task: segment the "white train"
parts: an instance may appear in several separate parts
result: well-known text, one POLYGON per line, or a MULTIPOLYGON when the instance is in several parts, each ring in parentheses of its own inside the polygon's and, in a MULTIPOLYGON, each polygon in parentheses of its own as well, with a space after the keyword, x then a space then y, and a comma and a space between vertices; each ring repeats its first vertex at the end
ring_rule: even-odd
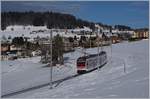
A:
POLYGON ((80 73, 78 74, 93 70, 99 67, 101 67, 105 64, 107 63, 107 55, 105 51, 101 51, 99 54, 98 56, 98 54, 94 54, 86 56, 80 57, 77 59, 77 73, 80 73))

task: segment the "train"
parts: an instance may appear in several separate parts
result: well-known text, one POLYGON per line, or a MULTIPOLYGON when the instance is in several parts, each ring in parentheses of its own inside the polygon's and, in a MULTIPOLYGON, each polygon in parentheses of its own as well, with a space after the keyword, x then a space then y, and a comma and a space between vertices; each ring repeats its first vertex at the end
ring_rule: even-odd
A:
POLYGON ((96 54, 92 54, 80 57, 77 59, 77 64, 76 62, 77 66, 77 73, 80 74, 90 71, 95 70, 93 69, 99 68, 103 66, 107 63, 107 55, 105 51, 101 51, 98 55, 98 53, 96 54))

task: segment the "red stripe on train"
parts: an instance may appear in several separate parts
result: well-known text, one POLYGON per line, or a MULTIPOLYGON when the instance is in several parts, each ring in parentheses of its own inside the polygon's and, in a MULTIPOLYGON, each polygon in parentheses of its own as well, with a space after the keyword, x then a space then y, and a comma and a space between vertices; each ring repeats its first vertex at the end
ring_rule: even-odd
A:
POLYGON ((85 64, 81 63, 83 64, 77 64, 78 68, 85 68, 85 64))

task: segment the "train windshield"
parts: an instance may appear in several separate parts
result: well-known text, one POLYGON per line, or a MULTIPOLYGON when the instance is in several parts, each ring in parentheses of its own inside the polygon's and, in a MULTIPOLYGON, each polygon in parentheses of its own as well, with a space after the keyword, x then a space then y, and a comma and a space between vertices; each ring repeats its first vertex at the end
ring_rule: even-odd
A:
POLYGON ((79 67, 84 67, 85 66, 85 62, 78 62, 77 65, 79 67))
POLYGON ((77 66, 81 68, 84 68, 85 66, 86 58, 85 57, 81 57, 79 58, 78 58, 77 62, 77 66))
POLYGON ((85 62, 79 62, 76 64, 85 64, 85 62))

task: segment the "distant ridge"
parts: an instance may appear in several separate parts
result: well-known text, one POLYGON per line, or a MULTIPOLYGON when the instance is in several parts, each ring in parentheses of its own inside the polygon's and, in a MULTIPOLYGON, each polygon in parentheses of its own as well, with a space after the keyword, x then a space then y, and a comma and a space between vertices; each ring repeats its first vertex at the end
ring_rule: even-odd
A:
MULTIPOLYGON (((68 29, 73 29, 79 27, 79 28, 83 28, 85 26, 91 28, 93 30, 95 30, 95 24, 99 24, 98 25, 107 29, 112 29, 112 26, 105 24, 100 23, 96 23, 81 19, 79 19, 74 16, 70 14, 67 14, 55 12, 36 12, 31 11, 27 12, 2 12, 1 15, 1 29, 4 30, 5 30, 7 26, 14 25, 25 25, 42 26, 47 26, 50 30, 51 28, 68 29)), ((132 28, 128 26, 122 25, 115 25, 114 27, 115 29, 124 30, 132 30, 132 28)))
POLYGON ((65 14, 53 12, 35 12, 29 11, 31 12, 3 12, 1 13, 1 17, 2 21, 1 22, 2 30, 4 30, 7 26, 12 25, 25 25, 42 26, 46 25, 50 28, 58 28, 62 29, 69 28, 73 28, 86 26, 92 28, 90 29, 94 29, 95 25, 95 23, 86 21, 84 20, 78 19, 74 16, 69 14, 65 14))

